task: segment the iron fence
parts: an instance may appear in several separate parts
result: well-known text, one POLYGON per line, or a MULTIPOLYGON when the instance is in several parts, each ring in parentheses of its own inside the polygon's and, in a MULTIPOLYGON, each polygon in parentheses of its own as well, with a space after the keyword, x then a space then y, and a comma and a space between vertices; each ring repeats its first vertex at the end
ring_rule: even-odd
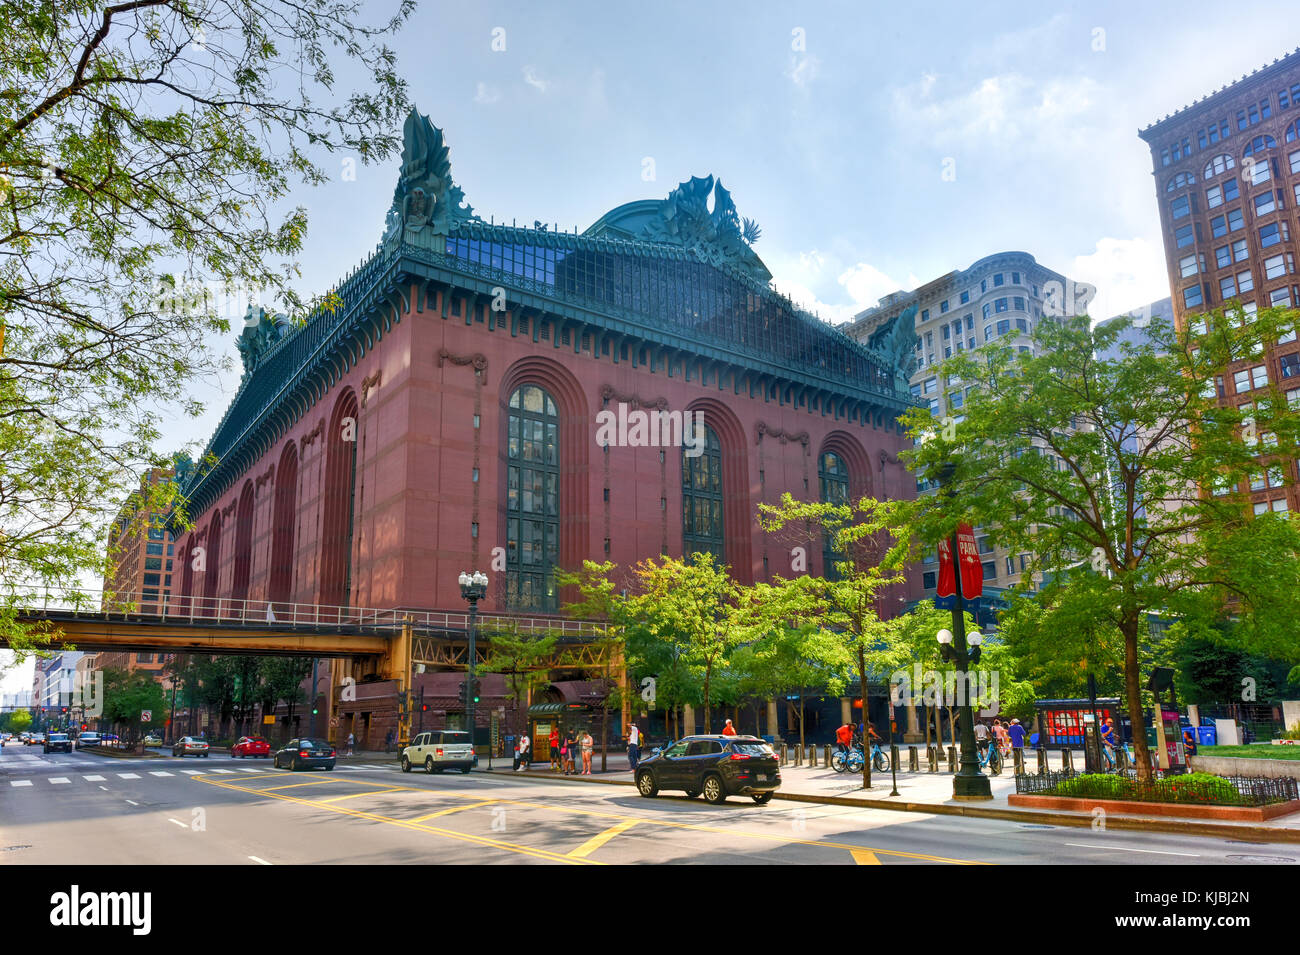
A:
POLYGON ((1019 773, 1015 778, 1017 794, 1032 794, 1090 798, 1104 798, 1146 802, 1170 802, 1186 804, 1225 805, 1253 807, 1300 799, 1300 780, 1292 778, 1234 776, 1198 779, 1188 775, 1157 772, 1149 782, 1139 779, 1135 772, 1110 774, 1083 774, 1071 772, 1019 773))

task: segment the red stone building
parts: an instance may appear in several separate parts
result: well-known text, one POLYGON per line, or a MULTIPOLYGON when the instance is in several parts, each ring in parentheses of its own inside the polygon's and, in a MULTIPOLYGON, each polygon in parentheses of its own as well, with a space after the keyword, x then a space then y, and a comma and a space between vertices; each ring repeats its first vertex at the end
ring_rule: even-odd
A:
MULTIPOLYGON (((792 574, 790 544, 760 530, 756 506, 782 496, 911 495, 916 487, 896 459, 906 440, 894 420, 911 399, 895 369, 911 359, 911 341, 891 355, 870 350, 797 308, 769 287, 770 275, 746 240, 756 234, 712 177, 684 182, 669 198, 620 205, 581 235, 486 223, 472 216, 451 178, 442 133, 415 112, 407 122, 402 169, 383 240, 374 255, 337 287, 341 307, 316 313, 302 326, 252 311, 240 340, 246 378, 208 447, 218 463, 184 483, 195 525, 179 542, 178 595, 198 602, 249 601, 250 615, 289 613, 293 603, 372 608, 465 609, 456 580, 462 570, 485 570, 493 580, 481 610, 546 616, 559 610, 551 569, 607 558, 625 567, 645 557, 711 549, 745 582, 792 574), (664 444, 631 427, 598 434, 604 410, 632 424, 646 410, 703 422, 704 432, 664 444)), ((823 571, 821 541, 808 552, 808 572, 823 571)))

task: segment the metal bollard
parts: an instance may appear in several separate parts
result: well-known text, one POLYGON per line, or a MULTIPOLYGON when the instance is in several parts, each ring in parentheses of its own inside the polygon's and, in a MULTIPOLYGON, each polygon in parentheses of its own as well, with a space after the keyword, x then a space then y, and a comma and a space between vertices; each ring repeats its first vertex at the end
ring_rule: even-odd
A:
POLYGON ((1123 747, 1119 747, 1116 751, 1116 763, 1117 769, 1121 772, 1126 772, 1130 768, 1129 763, 1127 749, 1123 747))
POLYGON ((950 772, 957 773, 959 761, 958 759, 956 746, 948 746, 948 768, 950 772))
POLYGON ((934 773, 938 771, 938 748, 932 745, 927 747, 927 757, 929 768, 929 772, 934 773))
POLYGON ((794 764, 797 768, 802 765, 802 746, 795 744, 794 749, 795 756, 794 760, 794 764))
POLYGON ((832 752, 832 748, 830 744, 826 744, 823 749, 823 766, 827 767, 831 767, 832 752))
POLYGON ((807 750, 808 766, 813 769, 817 768, 817 753, 815 745, 811 744, 807 744, 807 750))
POLYGON ((1025 771, 1024 760, 1024 750, 1021 748, 1013 748, 1012 752, 1013 760, 1013 771, 1015 775, 1023 775, 1025 771))
POLYGON ((1062 751, 1062 771, 1066 773, 1073 772, 1073 768, 1072 751, 1068 748, 1064 748, 1062 751))
POLYGON ((919 772, 919 755, 916 746, 910 746, 908 749, 909 756, 908 765, 908 772, 919 772))
POLYGON ((1045 774, 1048 770, 1048 754, 1046 748, 1040 746, 1036 752, 1037 756, 1038 774, 1045 774))

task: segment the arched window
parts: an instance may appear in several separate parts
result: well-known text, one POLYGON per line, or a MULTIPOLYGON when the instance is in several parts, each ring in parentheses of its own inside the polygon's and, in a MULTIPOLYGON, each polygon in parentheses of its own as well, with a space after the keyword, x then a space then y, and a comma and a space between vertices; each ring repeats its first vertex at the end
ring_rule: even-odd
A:
POLYGON ((1243 156, 1250 156, 1257 152, 1261 152, 1265 150, 1275 148, 1277 143, 1272 136, 1262 135, 1254 138, 1244 151, 1243 156))
MULTIPOLYGON (((819 459, 819 474, 820 496, 822 502, 836 505, 847 504, 850 498, 849 475, 847 466, 840 456, 832 452, 824 452, 819 459)), ((839 575, 836 563, 845 559, 842 553, 834 549, 832 535, 824 533, 823 558, 824 576, 828 579, 837 579, 839 575)))
POLYGON ((1204 170, 1204 178, 1207 179, 1221 174, 1235 167, 1235 160, 1230 154, 1223 154, 1216 157, 1207 164, 1204 170))
POLYGON ((559 492, 560 476, 559 445, 559 418, 555 401, 546 391, 535 385, 522 385, 510 396, 508 416, 506 604, 514 610, 553 611, 557 609, 558 595, 553 575, 558 556, 560 530, 559 492))
MULTIPOLYGON (((236 514, 234 568, 232 587, 232 598, 237 601, 247 600, 251 572, 253 512, 254 504, 254 489, 251 481, 246 481, 241 493, 236 514)), ((240 608, 237 604, 234 612, 239 612, 240 608)))
POLYGON ((275 473, 269 586, 267 599, 273 604, 291 602, 297 508, 298 458, 296 441, 289 440, 282 453, 275 473))
POLYGON ((349 389, 338 399, 326 437, 325 479, 323 502, 322 545, 319 603, 323 606, 350 606, 351 592, 351 564, 356 457, 358 438, 358 414, 356 394, 349 389))
POLYGON ((1195 184, 1196 180, 1194 174, 1190 172, 1180 172, 1169 180, 1166 186, 1166 192, 1171 192, 1183 187, 1195 184))
POLYGON ((719 562, 725 562, 724 541, 722 457, 720 442, 714 430, 706 425, 702 452, 695 454, 689 453, 698 449, 699 445, 683 448, 683 550, 685 555, 700 552, 712 553, 719 562))
POLYGON ((222 529, 222 522, 219 508, 214 510, 206 541, 206 551, 204 555, 204 584, 202 614, 206 616, 215 616, 218 599, 217 588, 220 569, 222 529))
POLYGON ((1289 125, 1285 132, 1285 141, 1289 143, 1294 141, 1300 137, 1300 120, 1289 125))

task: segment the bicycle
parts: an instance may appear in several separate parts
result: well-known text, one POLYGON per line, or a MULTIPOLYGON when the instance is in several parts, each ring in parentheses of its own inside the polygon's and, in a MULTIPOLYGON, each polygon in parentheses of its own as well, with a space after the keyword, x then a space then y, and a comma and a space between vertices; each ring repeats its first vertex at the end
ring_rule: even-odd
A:
MULTIPOLYGON (((833 769, 837 772, 861 772, 865 756, 860 743, 856 741, 849 751, 838 750, 832 755, 831 764, 833 769)), ((874 771, 881 772, 887 772, 890 768, 890 757, 883 750, 878 742, 873 741, 871 749, 872 766, 874 771)))
POLYGON ((991 775, 999 775, 1002 767, 1003 757, 995 740, 984 741, 981 746, 977 747, 979 751, 979 765, 981 769, 987 767, 991 775))

